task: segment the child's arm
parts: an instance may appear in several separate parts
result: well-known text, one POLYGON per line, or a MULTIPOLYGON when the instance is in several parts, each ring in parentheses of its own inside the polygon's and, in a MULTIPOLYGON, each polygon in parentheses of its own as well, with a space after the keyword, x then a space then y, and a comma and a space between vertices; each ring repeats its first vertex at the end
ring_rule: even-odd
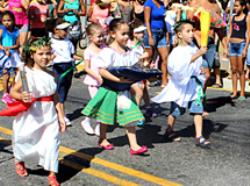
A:
POLYGON ((65 116, 64 111, 62 107, 62 104, 59 104, 58 94, 55 94, 54 97, 54 102, 55 104, 58 117, 59 124, 60 130, 60 132, 64 132, 66 129, 66 125, 64 117, 65 116))
POLYGON ((57 13, 62 14, 64 14, 69 12, 72 10, 65 8, 64 10, 63 6, 64 8, 64 2, 65 4, 64 0, 60 0, 57 11, 57 13))
POLYGON ((75 60, 82 60, 83 58, 75 54, 73 56, 74 61, 75 60))
POLYGON ((22 84, 21 80, 20 80, 16 82, 11 89, 10 92, 11 97, 17 100, 20 100, 24 102, 29 102, 31 100, 31 96, 30 93, 26 92, 21 92, 22 88, 22 84))
POLYGON ((99 71, 101 76, 108 80, 113 81, 119 83, 129 83, 132 81, 129 81, 123 78, 119 78, 115 76, 105 69, 104 68, 100 68, 99 71))
POLYGON ((198 58, 202 56, 207 52, 207 48, 205 47, 201 47, 200 50, 199 50, 193 55, 191 59, 191 63, 195 62, 198 58))
POLYGON ((92 70, 91 69, 91 64, 90 60, 85 60, 85 70, 87 73, 89 75, 95 79, 96 79, 101 85, 103 81, 101 77, 102 76, 100 76, 92 70))

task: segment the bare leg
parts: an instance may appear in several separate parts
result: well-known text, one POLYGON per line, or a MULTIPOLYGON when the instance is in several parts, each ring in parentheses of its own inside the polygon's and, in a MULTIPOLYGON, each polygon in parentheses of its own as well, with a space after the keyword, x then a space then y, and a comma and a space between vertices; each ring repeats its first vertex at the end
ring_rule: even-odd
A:
POLYGON ((167 131, 169 131, 169 132, 173 131, 174 123, 175 125, 175 119, 176 121, 175 117, 174 117, 170 114, 167 119, 167 131))
POLYGON ((140 149, 142 147, 138 145, 136 137, 136 131, 135 127, 126 127, 126 131, 128 138, 130 146, 131 149, 135 151, 140 149))
POLYGON ((237 95, 237 57, 230 57, 231 72, 232 82, 232 97, 236 97, 237 95))
POLYGON ((99 141, 99 145, 104 146, 106 146, 110 144, 107 139, 106 132, 107 134, 107 125, 101 123, 100 126, 100 134, 99 141))
POLYGON ((4 73, 3 78, 3 82, 2 83, 3 87, 3 91, 4 93, 8 93, 9 92, 8 87, 9 77, 10 79, 9 73, 8 75, 7 70, 4 70, 3 73, 4 73))
POLYGON ((242 57, 238 57, 237 59, 238 69, 237 68, 240 79, 241 90, 240 91, 240 96, 245 96, 245 81, 244 66, 244 59, 243 61, 242 57))
POLYGON ((162 79, 162 86, 166 86, 168 81, 167 65, 167 59, 169 51, 169 48, 158 48, 158 51, 161 59, 161 63, 162 79))
POLYGON ((222 85, 220 73, 220 69, 221 68, 217 67, 215 68, 214 69, 215 76, 216 78, 216 82, 214 82, 218 85, 222 85))
POLYGON ((194 115, 194 119, 195 129, 195 137, 197 138, 201 136, 202 136, 202 134, 203 120, 202 115, 194 115))

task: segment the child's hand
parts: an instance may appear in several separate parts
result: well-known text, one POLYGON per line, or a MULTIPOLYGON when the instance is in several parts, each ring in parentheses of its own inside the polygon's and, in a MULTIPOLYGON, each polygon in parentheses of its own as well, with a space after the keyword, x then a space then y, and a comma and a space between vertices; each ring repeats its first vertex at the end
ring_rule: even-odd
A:
POLYGON ((100 86, 103 82, 103 80, 101 76, 100 75, 97 79, 97 80, 100 86))
POLYGON ((223 57, 228 57, 228 48, 224 48, 223 51, 223 57))
POLYGON ((207 47, 201 47, 199 51, 200 54, 203 55, 207 53, 207 47))
POLYGON ((21 99, 23 102, 28 103, 32 101, 32 98, 31 93, 27 92, 22 92, 21 99))
POLYGON ((246 46, 243 50, 242 54, 242 58, 245 58, 247 55, 247 49, 246 46))
POLYGON ((59 131, 62 133, 66 131, 66 124, 64 118, 60 119, 59 120, 59 131))
POLYGON ((203 67, 199 68, 201 69, 201 74, 205 74, 206 72, 205 68, 203 67))

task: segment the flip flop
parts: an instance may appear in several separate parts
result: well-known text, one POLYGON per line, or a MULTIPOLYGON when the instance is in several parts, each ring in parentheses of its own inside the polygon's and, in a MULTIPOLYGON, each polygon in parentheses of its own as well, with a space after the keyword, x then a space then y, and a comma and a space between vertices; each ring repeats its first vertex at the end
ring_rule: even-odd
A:
POLYGON ((221 84, 215 83, 217 84, 215 84, 211 87, 218 88, 222 88, 224 86, 221 84))

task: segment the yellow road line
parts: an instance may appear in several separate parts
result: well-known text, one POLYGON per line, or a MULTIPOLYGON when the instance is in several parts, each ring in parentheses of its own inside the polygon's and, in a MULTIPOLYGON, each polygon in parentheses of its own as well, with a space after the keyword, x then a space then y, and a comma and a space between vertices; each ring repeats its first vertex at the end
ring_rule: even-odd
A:
POLYGON ((87 168, 82 166, 82 165, 75 163, 71 161, 65 160, 61 160, 63 161, 59 162, 68 167, 72 167, 70 168, 76 169, 86 174, 88 174, 92 176, 94 175, 94 176, 102 179, 117 185, 126 186, 138 186, 138 184, 122 179, 116 177, 101 171, 97 170, 93 168, 87 168))
MULTIPOLYGON (((67 160, 63 159, 63 157, 60 157, 59 160, 60 160, 60 164, 62 164, 73 169, 77 170, 81 172, 98 178, 114 184, 116 185, 125 186, 139 186, 139 184, 123 179, 117 177, 106 173, 93 168, 89 168, 74 162, 67 160)), ((0 136, 0 140, 2 140, 6 141, 8 139, 2 138, 0 136)))
MULTIPOLYGON (((123 173, 134 177, 139 178, 144 180, 158 185, 171 186, 180 186, 180 184, 173 182, 167 180, 150 174, 140 171, 130 168, 126 167, 116 163, 110 162, 106 160, 89 155, 63 146, 60 146, 60 152, 81 158, 91 162, 92 163, 98 164, 123 173)), ((10 135, 12 134, 12 131, 11 130, 6 128, 0 127, 0 132, 10 135)))

